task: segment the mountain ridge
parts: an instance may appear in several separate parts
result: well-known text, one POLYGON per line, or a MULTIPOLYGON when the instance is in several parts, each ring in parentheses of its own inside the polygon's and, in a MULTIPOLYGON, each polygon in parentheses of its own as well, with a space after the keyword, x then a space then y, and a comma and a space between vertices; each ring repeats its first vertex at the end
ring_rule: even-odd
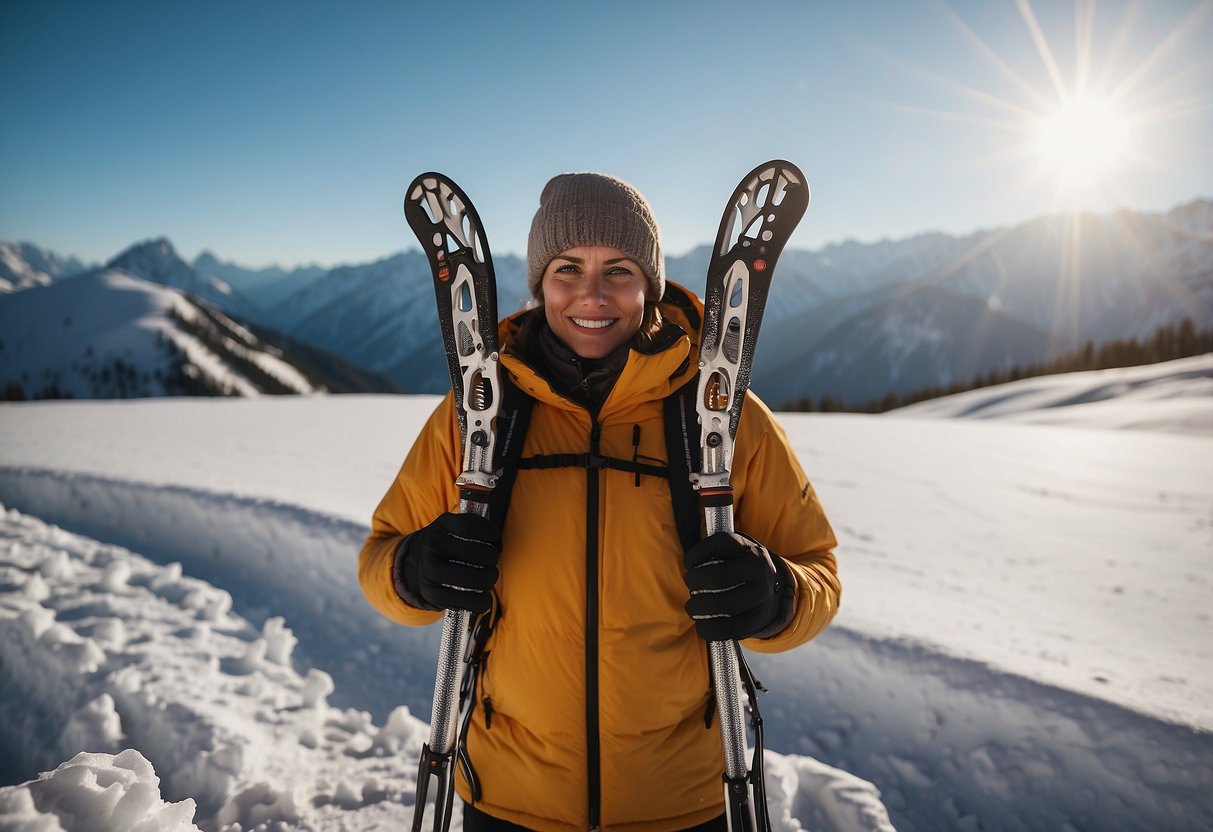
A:
POLYGON ((241 396, 330 392, 402 392, 397 385, 308 346, 235 320, 218 307, 176 288, 154 283, 115 266, 91 270, 39 289, 0 296, 0 393, 8 400, 59 398, 133 398, 182 395, 241 396))
MULTIPOLYGON (((1084 344, 1144 335, 1187 316, 1200 328, 1213 327, 1213 201, 1198 198, 1161 213, 1116 212, 1042 217, 1012 226, 956 236, 934 231, 870 244, 847 240, 814 250, 790 249, 783 253, 768 302, 752 387, 776 406, 800 397, 832 395, 849 404, 953 381, 969 372, 977 374, 1044 359, 1084 344), (828 371, 828 358, 848 371, 828 371), (874 392, 873 384, 890 384, 892 389, 874 392)), ((427 262, 415 248, 362 265, 343 266, 317 274, 314 267, 245 269, 204 251, 191 265, 180 258, 167 239, 157 238, 131 246, 109 263, 151 281, 176 287, 215 305, 241 320, 266 327, 394 379, 401 387, 416 392, 442 393, 448 386, 427 262)), ((528 302, 524 261, 513 254, 495 257, 500 315, 508 315, 528 302)), ((665 260, 670 278, 694 289, 711 258, 709 245, 665 260)))

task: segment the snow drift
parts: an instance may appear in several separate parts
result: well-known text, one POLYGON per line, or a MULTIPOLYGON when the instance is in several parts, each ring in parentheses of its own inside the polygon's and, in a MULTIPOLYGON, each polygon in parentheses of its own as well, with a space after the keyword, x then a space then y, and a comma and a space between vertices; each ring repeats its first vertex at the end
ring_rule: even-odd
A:
MULTIPOLYGON (((7 769, 49 768, 60 755, 76 756, 33 781, 0 791, 0 823, 8 830, 107 830, 374 829, 407 827, 411 816, 417 758, 429 728, 400 705, 378 726, 367 711, 328 705, 335 684, 328 674, 314 668, 301 675, 291 667, 297 638, 281 617, 269 617, 259 629, 233 612, 229 593, 183 574, 181 564, 157 565, 127 550, 62 531, 9 509, 0 520, 0 666, 20 669, 0 676, 0 710, 19 717, 0 720, 0 738, 17 752, 6 761, 7 769), (164 794, 190 796, 172 804, 160 797, 164 794)), ((809 759, 770 755, 771 808, 781 830, 801 830, 798 817, 812 817, 816 829, 892 829, 873 787, 853 776, 809 759)))

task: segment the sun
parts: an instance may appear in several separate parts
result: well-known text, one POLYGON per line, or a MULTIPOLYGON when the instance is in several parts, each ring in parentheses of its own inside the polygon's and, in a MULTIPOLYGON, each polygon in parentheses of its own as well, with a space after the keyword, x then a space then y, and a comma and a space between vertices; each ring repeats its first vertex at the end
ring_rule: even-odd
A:
POLYGON ((1033 149, 1045 171, 1062 190, 1079 190, 1097 186, 1116 174, 1128 156, 1132 145, 1132 119, 1106 98, 1084 93, 1062 98, 1055 111, 1034 117, 1031 127, 1033 149))
MULTIPOLYGON (((1108 3, 1099 15, 1096 0, 1073 0, 1073 25, 1048 36, 1045 25, 1062 28, 1066 1, 1013 0, 1024 29, 999 26, 999 42, 1006 45, 1003 53, 993 47, 948 3, 934 3, 942 19, 954 26, 965 46, 983 60, 970 69, 945 49, 929 60, 946 72, 893 57, 898 69, 923 78, 938 90, 952 94, 943 108, 904 100, 888 102, 892 108, 937 118, 948 123, 980 128, 966 133, 975 148, 985 141, 985 150, 963 158, 969 170, 991 169, 1001 179, 989 190, 989 200, 1022 214, 1029 206, 1042 213, 1106 212, 1138 202, 1151 186, 1153 172, 1175 176, 1179 164, 1162 148, 1187 143, 1190 139, 1174 140, 1167 130, 1174 121, 1178 130, 1190 131, 1196 115, 1208 112, 1213 96, 1191 82, 1207 74, 1208 62, 1194 64, 1184 57, 1213 14, 1213 0, 1189 0, 1191 10, 1180 10, 1169 29, 1159 28, 1140 2, 1108 3), (1042 21, 1033 2, 1047 12, 1042 21)), ((975 4, 989 10, 995 4, 975 4)))

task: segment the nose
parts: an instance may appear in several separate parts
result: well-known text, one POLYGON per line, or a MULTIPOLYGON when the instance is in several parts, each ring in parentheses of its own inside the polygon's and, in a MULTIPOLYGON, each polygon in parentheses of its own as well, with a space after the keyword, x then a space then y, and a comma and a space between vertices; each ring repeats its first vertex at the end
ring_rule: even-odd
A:
POLYGON ((595 273, 591 273, 586 275, 581 284, 581 301, 598 305, 603 305, 605 300, 605 282, 599 274, 595 273))

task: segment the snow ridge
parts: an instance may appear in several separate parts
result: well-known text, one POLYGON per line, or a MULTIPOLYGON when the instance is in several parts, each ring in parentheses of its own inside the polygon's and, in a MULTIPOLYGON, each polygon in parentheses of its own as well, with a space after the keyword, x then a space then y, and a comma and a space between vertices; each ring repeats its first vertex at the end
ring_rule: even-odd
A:
POLYGON ((193 576, 228 589, 236 609, 258 627, 275 614, 295 623, 293 627, 304 645, 296 659, 302 668, 323 664, 342 692, 335 697, 338 704, 356 704, 383 719, 400 701, 410 702, 418 713, 429 713, 439 634, 435 628, 403 629, 372 610, 357 584, 354 558, 367 534, 365 526, 296 506, 178 486, 132 482, 39 469, 0 467, 0 501, 74 531, 155 557, 161 563, 181 562, 193 576), (373 671, 384 682, 368 691, 364 674, 383 654, 393 654, 393 662, 373 671), (311 652, 306 645, 324 647, 320 654, 311 652))
POLYGON ((215 308, 204 305, 175 289, 154 284, 116 268, 91 272, 43 288, 7 297, 0 306, 0 354, 4 361, 0 387, 15 387, 30 397, 123 397, 175 395, 208 392, 223 395, 257 396, 265 392, 306 394, 323 391, 281 353, 215 308))

